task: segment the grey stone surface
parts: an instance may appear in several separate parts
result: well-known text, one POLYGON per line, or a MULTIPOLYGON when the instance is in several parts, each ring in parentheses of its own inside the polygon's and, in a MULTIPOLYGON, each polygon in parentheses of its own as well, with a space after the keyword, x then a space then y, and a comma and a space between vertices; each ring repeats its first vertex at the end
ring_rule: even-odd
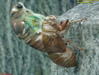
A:
POLYGON ((69 72, 64 73, 66 74, 60 74, 63 75, 99 75, 99 65, 98 67, 99 63, 99 2, 94 2, 96 3, 88 4, 81 4, 75 7, 67 12, 61 16, 60 15, 59 20, 63 20, 68 19, 73 20, 80 19, 86 17, 87 19, 87 20, 81 23, 76 23, 71 25, 69 30, 67 34, 64 36, 69 38, 74 41, 72 42, 74 43, 85 49, 84 51, 79 51, 75 49, 75 48, 73 49, 77 51, 74 52, 76 52, 78 63, 79 64, 78 67, 73 68, 64 70, 69 72))

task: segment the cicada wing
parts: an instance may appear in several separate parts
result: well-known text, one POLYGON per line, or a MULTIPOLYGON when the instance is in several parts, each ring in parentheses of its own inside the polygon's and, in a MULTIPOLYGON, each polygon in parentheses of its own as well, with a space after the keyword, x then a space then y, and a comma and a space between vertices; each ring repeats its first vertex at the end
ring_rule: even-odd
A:
POLYGON ((22 34, 24 30, 24 25, 25 25, 24 21, 18 21, 20 20, 13 21, 13 18, 12 20, 12 25, 14 30, 17 35, 20 34, 22 34))
POLYGON ((52 53, 48 53, 49 58, 55 63, 58 65, 69 68, 70 67, 72 67, 77 66, 76 57, 74 53, 74 51, 67 47, 66 50, 66 52, 58 52, 52 53))

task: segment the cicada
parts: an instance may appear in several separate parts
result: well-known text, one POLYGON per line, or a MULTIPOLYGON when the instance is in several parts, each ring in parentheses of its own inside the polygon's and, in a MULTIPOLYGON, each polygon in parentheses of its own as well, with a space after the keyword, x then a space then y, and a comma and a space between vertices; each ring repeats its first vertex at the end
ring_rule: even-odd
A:
POLYGON ((22 2, 20 2, 16 3, 12 8, 11 13, 11 20, 13 28, 15 32, 18 36, 21 40, 22 39, 28 44, 32 47, 43 52, 47 53, 49 57, 52 61, 58 65, 65 67, 73 67, 77 65, 75 54, 73 50, 67 46, 67 42, 68 43, 81 50, 83 49, 77 46, 72 44, 71 40, 65 39, 63 36, 68 30, 70 26, 70 24, 74 23, 75 22, 81 22, 85 20, 85 18, 78 20, 71 21, 67 20, 65 20, 58 22, 56 21, 57 17, 57 16, 52 15, 46 16, 39 14, 35 13, 32 11, 26 8, 22 2))

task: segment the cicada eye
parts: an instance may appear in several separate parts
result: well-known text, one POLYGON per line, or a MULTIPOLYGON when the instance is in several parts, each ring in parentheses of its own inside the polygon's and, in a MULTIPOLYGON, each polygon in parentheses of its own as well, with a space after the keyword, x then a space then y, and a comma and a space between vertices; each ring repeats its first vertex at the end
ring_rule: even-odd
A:
POLYGON ((20 9, 24 7, 20 4, 19 3, 16 7, 20 9))

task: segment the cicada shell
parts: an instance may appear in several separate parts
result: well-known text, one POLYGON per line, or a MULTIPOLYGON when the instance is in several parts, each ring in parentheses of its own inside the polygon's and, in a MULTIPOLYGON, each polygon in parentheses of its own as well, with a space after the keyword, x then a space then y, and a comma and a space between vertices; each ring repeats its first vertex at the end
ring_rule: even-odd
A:
POLYGON ((44 47, 45 48, 51 60, 55 63, 61 66, 66 67, 72 67, 77 65, 76 60, 76 59, 74 51, 66 46, 64 41, 63 41, 61 36, 57 33, 57 29, 55 29, 51 23, 54 23, 51 21, 55 21, 53 20, 52 20, 48 19, 50 20, 46 20, 43 22, 42 29, 42 36, 43 40, 42 38, 44 47))
POLYGON ((66 51, 64 52, 54 52, 52 53, 48 52, 48 54, 51 60, 55 63, 61 66, 69 68, 70 67, 78 66, 77 65, 75 54, 73 50, 67 47, 66 46, 66 51))

